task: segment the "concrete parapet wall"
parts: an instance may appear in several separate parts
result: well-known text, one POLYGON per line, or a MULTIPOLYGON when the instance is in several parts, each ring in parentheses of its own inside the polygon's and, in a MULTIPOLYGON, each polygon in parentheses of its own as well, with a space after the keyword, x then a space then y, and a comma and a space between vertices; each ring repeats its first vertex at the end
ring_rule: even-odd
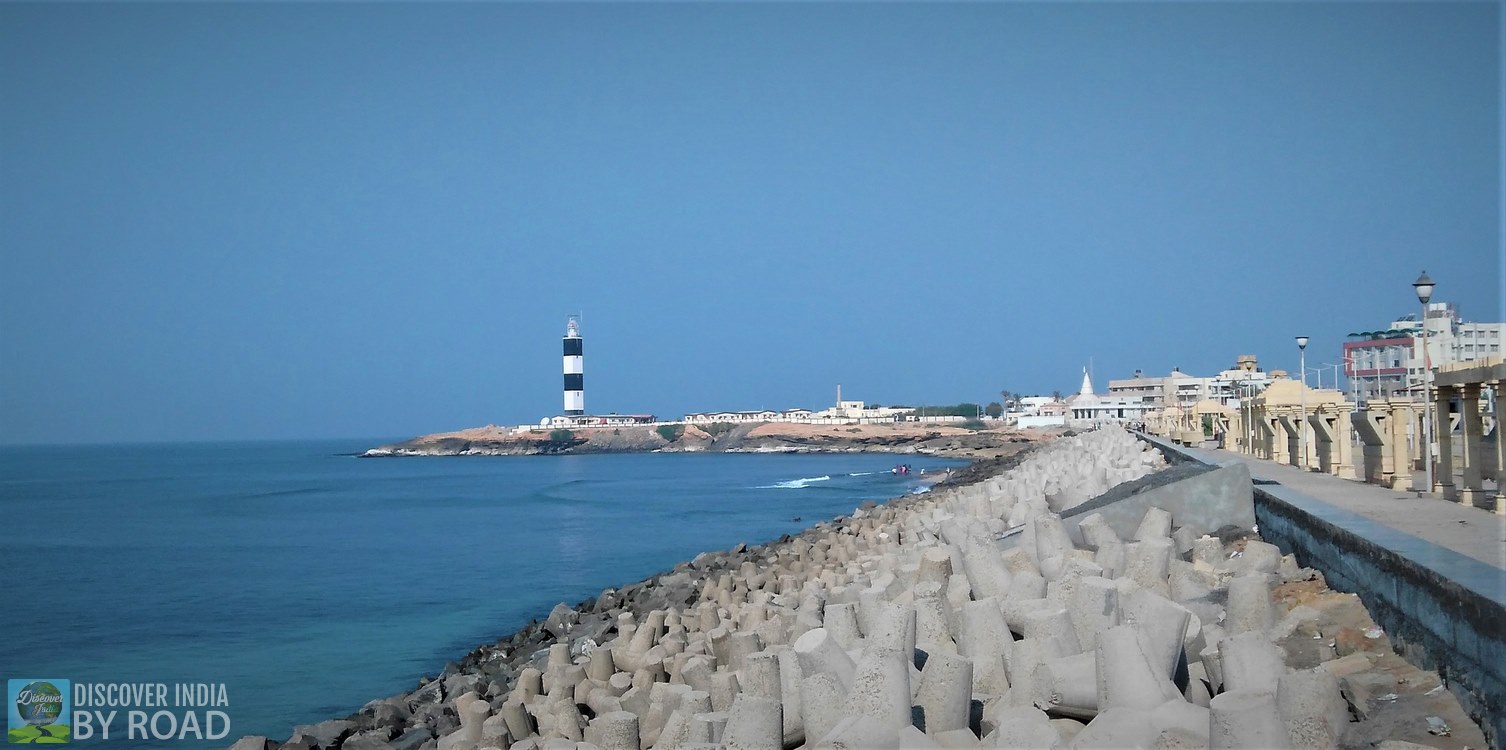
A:
POLYGON ((1194 537, 1216 532, 1227 523, 1247 530, 1253 527, 1256 521, 1251 508, 1251 478, 1247 466, 1239 464, 1179 477, 1177 481, 1161 486, 1151 485, 1143 489, 1132 485, 1154 481, 1154 476, 1117 487, 1102 496, 1062 512, 1061 521, 1076 544, 1084 541, 1078 527, 1083 518, 1095 513, 1123 539, 1131 540, 1147 511, 1154 507, 1170 512, 1180 525, 1189 527, 1194 537))
MULTIPOLYGON (((1502 570, 1325 503, 1280 484, 1255 484, 1254 505, 1261 538, 1296 556, 1301 564, 1323 572, 1331 588, 1357 594, 1403 656, 1423 668, 1436 670, 1467 712, 1481 725, 1492 747, 1501 748, 1506 740, 1506 606, 1502 570)), ((1199 461, 1164 441, 1147 438, 1164 452, 1191 461, 1199 461)))

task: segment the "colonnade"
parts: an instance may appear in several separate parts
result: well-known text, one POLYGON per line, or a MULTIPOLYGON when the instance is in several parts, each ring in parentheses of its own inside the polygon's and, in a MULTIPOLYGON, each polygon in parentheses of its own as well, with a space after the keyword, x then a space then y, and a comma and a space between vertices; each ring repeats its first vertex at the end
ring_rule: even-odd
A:
POLYGON ((1352 402, 1345 400, 1342 393, 1332 390, 1311 389, 1296 381, 1281 379, 1274 382, 1262 393, 1251 399, 1231 415, 1228 448, 1260 458, 1348 478, 1357 478, 1351 432, 1352 402))
POLYGON ((1449 429, 1441 434, 1449 437, 1456 427, 1460 434, 1460 451, 1456 458, 1452 439, 1437 439, 1436 471, 1432 492, 1470 506, 1493 506, 1497 512, 1506 513, 1506 506, 1500 490, 1501 468, 1506 462, 1506 453, 1500 435, 1503 416, 1502 394, 1506 392, 1506 363, 1498 357, 1481 363, 1464 363, 1439 368, 1434 379, 1434 412, 1441 426, 1447 425, 1449 429), (1486 388, 1494 392, 1489 431, 1482 413, 1486 388), (1497 487, 1493 497, 1483 487, 1485 478, 1495 479, 1497 487), (1459 487, 1454 485, 1456 459, 1460 468, 1459 487), (1451 414, 1451 404, 1458 401, 1458 412, 1451 414))

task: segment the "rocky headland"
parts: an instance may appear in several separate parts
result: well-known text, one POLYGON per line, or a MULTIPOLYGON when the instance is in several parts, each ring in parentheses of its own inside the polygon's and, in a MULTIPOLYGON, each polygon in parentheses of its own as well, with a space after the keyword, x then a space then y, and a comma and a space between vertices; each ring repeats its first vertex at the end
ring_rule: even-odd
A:
POLYGON ((368 457, 421 456, 483 456, 645 452, 756 452, 760 453, 877 452, 938 455, 982 459, 1013 455, 1022 445, 1050 439, 1062 433, 1058 430, 1018 430, 1000 427, 973 429, 947 424, 897 423, 854 425, 819 425, 792 423, 757 423, 740 425, 671 425, 575 428, 567 430, 489 426, 423 436, 371 449, 361 455, 368 457))
POLYGON ((554 611, 506 639, 477 649, 409 692, 372 702, 350 717, 297 728, 286 742, 244 737, 232 750, 645 750, 923 748, 1334 748, 1483 747, 1484 739, 1433 673, 1420 671, 1394 654, 1356 596, 1328 591, 1321 576, 1257 537, 1251 508, 1232 507, 1227 519, 1165 510, 1148 500, 1159 485, 1194 480, 1166 468, 1160 453, 1115 428, 1065 438, 1019 454, 982 481, 873 505, 775 542, 700 555, 660 575, 554 611), (1119 498, 1149 505, 1132 525, 1093 499, 1126 484, 1119 498))

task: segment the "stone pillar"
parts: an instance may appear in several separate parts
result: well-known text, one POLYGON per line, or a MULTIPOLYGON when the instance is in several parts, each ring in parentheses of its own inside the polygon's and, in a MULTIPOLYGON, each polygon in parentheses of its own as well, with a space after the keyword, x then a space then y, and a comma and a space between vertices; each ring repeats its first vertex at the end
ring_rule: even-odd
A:
POLYGON ((1286 407, 1278 415, 1284 451, 1284 459, 1281 463, 1297 467, 1301 467, 1301 458, 1300 451, 1302 446, 1299 434, 1297 411, 1294 407, 1286 407))
POLYGON ((1410 447, 1410 461, 1415 471, 1424 471, 1425 467, 1421 464, 1424 459, 1424 450, 1423 446, 1429 430, 1425 424, 1427 419, 1428 410, 1425 404, 1418 404, 1413 410, 1413 421, 1412 426, 1413 436, 1410 447))
POLYGON ((1265 428, 1267 424, 1263 411, 1252 402, 1249 410, 1246 415, 1250 423, 1250 456, 1257 458, 1265 458, 1267 445, 1265 428))
POLYGON ((1321 471, 1318 445, 1319 435, 1318 431, 1313 425, 1311 420, 1318 412, 1319 407, 1310 403, 1300 423, 1302 428, 1306 430, 1305 443, 1307 454, 1307 469, 1314 471, 1321 471))
POLYGON ((1506 436, 1506 410, 1506 405, 1502 405, 1506 398, 1506 379, 1494 383, 1494 404, 1496 467, 1495 479, 1496 487, 1493 509, 1497 514, 1506 514, 1506 436))
POLYGON ((1373 401, 1369 407, 1359 412, 1359 420, 1353 423, 1358 429, 1362 443, 1361 462, 1362 466, 1361 477, 1363 481, 1389 486, 1392 476, 1390 438, 1390 414, 1380 405, 1373 401))
POLYGON ((1401 491, 1413 490, 1413 467, 1410 456, 1410 449, 1408 437, 1408 428, 1413 423, 1411 405, 1390 401, 1386 403, 1390 410, 1388 439, 1389 457, 1385 466, 1390 475, 1390 488, 1401 491))
POLYGON ((1336 468, 1336 435, 1326 407, 1321 406, 1309 411, 1305 426, 1310 427, 1312 448, 1315 459, 1308 464, 1322 473, 1334 473, 1336 468))
POLYGON ((1453 483, 1453 465, 1451 431, 1450 402, 1455 388, 1448 386, 1436 386, 1436 392, 1434 408, 1434 435, 1437 445, 1433 492, 1443 499, 1455 500, 1455 489, 1453 483))
POLYGON ((1290 437, 1279 415, 1273 414, 1269 416, 1271 436, 1271 454, 1267 459, 1283 464, 1291 463, 1290 437))
POLYGON ((1358 478, 1355 468, 1356 463, 1353 454, 1353 443, 1351 437, 1353 431, 1352 414, 1346 404, 1340 402, 1333 429, 1335 433, 1334 437, 1337 447, 1334 457, 1334 474, 1342 478, 1351 479, 1358 478))
POLYGON ((1465 383, 1460 386, 1461 397, 1462 469, 1462 487, 1459 492, 1459 501, 1462 505, 1471 506, 1483 505, 1484 498, 1481 469, 1482 458, 1483 427, 1479 410, 1479 401, 1481 393, 1481 383, 1465 383))

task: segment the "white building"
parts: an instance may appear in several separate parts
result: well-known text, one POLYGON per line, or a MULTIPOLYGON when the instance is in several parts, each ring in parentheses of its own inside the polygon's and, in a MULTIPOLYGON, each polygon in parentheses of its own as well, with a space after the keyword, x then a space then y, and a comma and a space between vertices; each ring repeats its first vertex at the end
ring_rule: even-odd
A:
POLYGON ((607 415, 565 415, 542 418, 539 427, 545 427, 566 428, 571 427, 596 427, 646 425, 656 423, 655 415, 626 415, 611 414, 607 415))
POLYGON ((766 410, 708 412, 686 414, 682 421, 687 424, 742 423, 776 422, 818 424, 854 424, 896 421, 897 415, 910 410, 888 407, 869 408, 861 401, 841 401, 835 406, 819 411, 800 408, 786 409, 782 411, 766 410))
POLYGON ((1069 413, 1069 405, 1050 396, 1030 396, 1019 398, 1017 402, 1018 410, 1007 413, 1004 418, 1011 420, 1016 427, 1024 429, 1058 426, 1065 426, 1069 413))
POLYGON ((1427 305, 1425 322, 1412 314, 1393 321, 1386 330, 1351 333, 1353 340, 1343 343, 1341 356, 1345 374, 1351 381, 1351 391, 1361 400, 1408 393, 1420 385, 1424 368, 1476 361, 1503 354, 1502 346, 1506 343, 1506 323, 1464 322, 1453 303, 1434 302, 1427 305), (1427 334, 1427 359, 1422 356, 1422 335, 1425 324, 1427 334))
POLYGON ((1088 425, 1109 422, 1119 423, 1141 421, 1146 412, 1156 407, 1147 403, 1140 394, 1099 396, 1095 394, 1089 374, 1084 368, 1082 384, 1078 393, 1066 400, 1071 424, 1088 425))
POLYGON ((1048 396, 1031 396, 1018 399, 1019 411, 1018 413, 1023 416, 1040 416, 1042 408, 1055 402, 1055 398, 1048 396))
POLYGON ((781 412, 770 410, 754 410, 752 411, 731 411, 696 413, 686 414, 683 421, 687 424, 737 423, 769 422, 778 421, 794 421, 781 419, 781 412))

